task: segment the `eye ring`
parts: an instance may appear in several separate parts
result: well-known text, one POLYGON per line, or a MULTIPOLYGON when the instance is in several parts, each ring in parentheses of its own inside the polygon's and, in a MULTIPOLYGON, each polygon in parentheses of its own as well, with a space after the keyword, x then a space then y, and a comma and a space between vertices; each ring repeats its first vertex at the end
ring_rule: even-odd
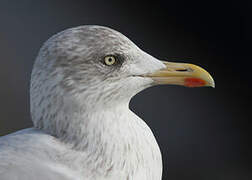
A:
POLYGON ((110 55, 106 56, 104 59, 104 63, 109 66, 114 65, 116 62, 116 58, 114 56, 110 55))

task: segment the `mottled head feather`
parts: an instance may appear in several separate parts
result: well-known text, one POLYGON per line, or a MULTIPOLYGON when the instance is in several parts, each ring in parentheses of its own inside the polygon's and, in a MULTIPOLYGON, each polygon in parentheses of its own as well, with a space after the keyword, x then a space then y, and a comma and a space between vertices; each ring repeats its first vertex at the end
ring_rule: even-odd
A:
POLYGON ((123 103, 127 104, 133 95, 152 84, 152 79, 137 77, 134 75, 145 74, 164 67, 162 63, 141 50, 125 36, 118 32, 109 28, 100 26, 82 26, 74 28, 68 29, 53 36, 49 40, 45 42, 40 51, 34 65, 32 73, 30 94, 31 92, 31 113, 33 122, 35 126, 57 136, 63 136, 69 132, 81 121, 80 116, 90 111, 96 111, 123 103), (116 66, 106 66, 103 61, 106 55, 116 55, 121 62, 116 66))

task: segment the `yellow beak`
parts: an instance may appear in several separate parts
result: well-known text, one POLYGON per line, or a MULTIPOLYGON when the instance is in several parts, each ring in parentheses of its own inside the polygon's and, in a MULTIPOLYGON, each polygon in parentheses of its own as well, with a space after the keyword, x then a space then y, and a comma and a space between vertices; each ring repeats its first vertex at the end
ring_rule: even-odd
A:
POLYGON ((163 61, 163 62, 166 66, 166 68, 162 69, 150 74, 147 74, 146 77, 149 77, 153 79, 155 84, 167 84, 180 85, 188 87, 201 87, 206 86, 215 87, 215 85, 214 81, 212 77, 207 71, 200 67, 196 65, 184 63, 177 63, 167 62, 163 61))

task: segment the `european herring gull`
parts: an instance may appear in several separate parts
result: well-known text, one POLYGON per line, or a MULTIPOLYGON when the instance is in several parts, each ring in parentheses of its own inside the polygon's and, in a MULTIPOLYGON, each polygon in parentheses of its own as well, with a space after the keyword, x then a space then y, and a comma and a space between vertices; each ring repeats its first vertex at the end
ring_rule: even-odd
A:
POLYGON ((142 180, 162 180, 162 160, 159 147, 152 132, 142 119, 129 110, 129 101, 135 94, 148 87, 160 84, 172 84, 190 87, 210 86, 214 87, 214 81, 208 72, 196 65, 161 61, 144 52, 126 37, 120 33, 107 27, 88 25, 65 30, 53 36, 45 42, 39 52, 34 65, 31 77, 30 95, 31 115, 34 127, 13 133, 0 138, 0 180, 7 180, 142 180))

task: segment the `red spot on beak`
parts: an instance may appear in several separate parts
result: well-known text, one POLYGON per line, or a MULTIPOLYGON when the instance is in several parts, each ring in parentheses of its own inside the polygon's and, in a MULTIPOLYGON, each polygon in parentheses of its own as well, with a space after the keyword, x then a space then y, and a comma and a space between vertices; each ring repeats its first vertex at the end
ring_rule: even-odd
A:
POLYGON ((185 78, 184 83, 185 86, 190 87, 200 87, 206 85, 206 81, 203 80, 198 78, 185 78))

